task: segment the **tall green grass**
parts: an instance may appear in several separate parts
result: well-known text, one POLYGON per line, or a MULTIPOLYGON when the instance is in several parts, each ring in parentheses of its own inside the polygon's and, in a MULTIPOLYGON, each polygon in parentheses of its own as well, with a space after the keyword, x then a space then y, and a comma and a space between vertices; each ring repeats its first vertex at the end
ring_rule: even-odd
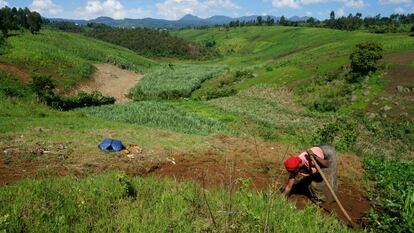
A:
POLYGON ((316 132, 323 124, 323 122, 332 118, 331 114, 323 114, 312 112, 294 103, 295 96, 291 92, 286 89, 275 88, 263 86, 257 86, 243 91, 234 96, 216 99, 208 101, 209 104, 218 108, 243 117, 248 121, 259 125, 259 135, 266 139, 277 140, 282 140, 289 143, 303 145, 305 140, 312 140, 309 136, 316 132))
POLYGON ((166 103, 151 101, 142 101, 138 102, 133 102, 123 105, 103 106, 79 109, 77 110, 90 116, 91 116, 103 119, 123 122, 148 126, 158 128, 162 128, 185 133, 204 135, 221 132, 228 132, 224 124, 216 120, 185 111, 166 103))
POLYGON ((332 216, 323 215, 321 211, 311 207, 307 207, 303 210, 297 210, 294 205, 283 198, 269 198, 267 192, 251 192, 244 188, 235 190, 231 194, 221 189, 208 191, 204 191, 200 186, 189 183, 178 183, 167 179, 131 177, 116 173, 110 173, 90 176, 86 178, 69 177, 53 179, 27 180, 14 185, 0 188, 0 231, 13 232, 227 232, 262 232, 266 226, 270 232, 353 232, 332 216), (230 215, 225 211, 231 202, 232 206, 230 215), (216 224, 213 224, 209 213, 210 209, 216 224), (208 201, 210 208, 206 206, 208 201), (271 212, 266 211, 271 208, 271 212))
POLYGON ((175 99, 185 97, 189 97, 194 90, 200 87, 205 80, 213 78, 224 70, 224 66, 204 65, 172 65, 170 64, 154 69, 145 75, 143 79, 133 88, 130 91, 129 96, 135 100, 146 100, 169 99, 175 99))
POLYGON ((21 33, 8 38, 6 45, 2 52, 3 56, 0 60, 20 66, 21 67, 33 74, 51 75, 59 81, 63 86, 72 86, 80 80, 88 78, 94 70, 93 64, 97 63, 112 62, 137 72, 144 70, 155 63, 155 62, 140 56, 134 52, 122 47, 86 37, 76 34, 46 30, 42 30, 39 34, 34 35, 27 33, 21 33))

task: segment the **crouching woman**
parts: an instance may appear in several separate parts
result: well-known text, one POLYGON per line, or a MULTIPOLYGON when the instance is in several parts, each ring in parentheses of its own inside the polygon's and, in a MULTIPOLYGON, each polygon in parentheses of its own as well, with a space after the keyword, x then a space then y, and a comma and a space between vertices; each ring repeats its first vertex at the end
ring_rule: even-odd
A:
POLYGON ((314 157, 316 161, 322 170, 334 191, 337 192, 337 162, 335 149, 329 145, 323 145, 311 148, 297 156, 293 156, 284 161, 285 167, 289 174, 287 181, 284 187, 279 190, 287 196, 289 196, 295 183, 296 178, 300 176, 300 180, 295 184, 305 189, 306 193, 309 195, 312 201, 329 203, 334 201, 334 199, 322 177, 313 163, 310 156, 314 157))

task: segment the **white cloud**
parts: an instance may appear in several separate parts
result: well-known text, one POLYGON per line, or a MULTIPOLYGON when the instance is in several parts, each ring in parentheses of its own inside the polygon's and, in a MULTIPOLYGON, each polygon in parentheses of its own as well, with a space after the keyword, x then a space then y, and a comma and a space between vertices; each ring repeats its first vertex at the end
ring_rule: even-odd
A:
POLYGON ((335 11, 335 16, 337 17, 341 17, 345 15, 345 13, 343 8, 340 8, 335 11))
MULTIPOLYGON (((273 7, 278 8, 298 8, 302 6, 303 5, 318 4, 329 3, 343 3, 345 7, 356 8, 361 8, 365 6, 366 6, 364 0, 273 0, 272 5, 273 7)), ((409 0, 379 0, 382 1, 411 1, 409 0)))
POLYGON ((62 12, 63 12, 63 8, 61 6, 57 5, 51 0, 33 0, 33 1, 29 8, 34 11, 45 14, 56 15, 62 12))
POLYGON ((412 1, 410 0, 379 0, 379 1, 382 5, 393 4, 400 4, 409 3, 412 1))
POLYGON ((273 0, 272 2, 272 6, 276 8, 291 8, 296 9, 300 7, 300 2, 296 0, 273 0))
POLYGON ((352 8, 361 8, 365 6, 365 4, 363 0, 347 0, 349 1, 345 2, 345 6, 352 8))
POLYGON ((401 7, 399 7, 395 9, 394 12, 394 13, 401 14, 405 13, 405 10, 401 7))
POLYGON ((306 11, 305 14, 306 16, 310 16, 309 17, 313 15, 313 13, 309 11, 306 11))
POLYGON ((195 14, 202 15, 206 16, 209 12, 216 10, 224 9, 239 9, 241 8, 230 0, 165 0, 164 2, 155 4, 159 15, 165 17, 169 19, 177 19, 187 14, 195 14))
POLYGON ((9 6, 8 2, 4 0, 0 0, 0 8, 2 8, 6 6, 9 6))
POLYGON ((336 0, 301 0, 301 3, 305 5, 312 4, 325 3, 338 1, 336 0))
POLYGON ((90 19, 95 18, 100 16, 104 16, 111 17, 115 19, 122 19, 126 17, 141 18, 146 17, 150 15, 150 11, 140 8, 136 8, 126 9, 119 0, 88 0, 85 6, 77 9, 76 16, 85 19, 90 19))

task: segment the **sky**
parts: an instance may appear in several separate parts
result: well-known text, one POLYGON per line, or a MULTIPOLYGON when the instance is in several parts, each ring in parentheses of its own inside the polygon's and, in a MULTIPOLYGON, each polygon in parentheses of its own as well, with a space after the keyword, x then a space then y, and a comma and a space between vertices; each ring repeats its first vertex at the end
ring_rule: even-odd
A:
POLYGON ((234 17, 251 15, 298 16, 311 16, 320 19, 329 18, 329 14, 333 9, 338 17, 359 12, 366 16, 374 16, 378 14, 385 16, 395 13, 403 13, 405 14, 414 12, 414 0, 0 0, 0 7, 8 6, 11 7, 28 7, 32 10, 37 11, 46 17, 55 18, 80 19, 93 19, 100 16, 108 16, 116 19, 131 18, 135 19, 148 17, 173 20, 178 19, 187 14, 192 14, 200 17, 205 18, 215 15, 223 15, 234 17))

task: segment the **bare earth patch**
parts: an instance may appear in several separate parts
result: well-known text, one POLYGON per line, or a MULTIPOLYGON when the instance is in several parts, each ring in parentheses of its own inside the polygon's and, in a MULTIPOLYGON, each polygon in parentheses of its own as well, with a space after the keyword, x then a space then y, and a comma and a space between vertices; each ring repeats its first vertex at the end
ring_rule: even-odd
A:
POLYGON ((91 78, 91 79, 78 85, 75 89, 71 94, 75 95, 81 91, 86 92, 100 91, 104 95, 113 97, 116 99, 116 103, 124 103, 128 101, 125 95, 128 93, 129 89, 136 85, 143 76, 127 70, 124 70, 114 65, 110 64, 96 64, 95 66, 97 70, 96 71, 91 78))
POLYGON ((410 66, 414 58, 414 53, 410 52, 411 53, 398 53, 385 55, 384 62, 391 65, 384 75, 385 82, 387 82, 382 93, 381 93, 370 103, 369 110, 374 112, 378 112, 385 117, 395 119, 414 119, 413 111, 414 101, 414 67, 410 66))
POLYGON ((30 74, 28 73, 27 73, 18 67, 14 65, 4 63, 0 63, 0 70, 6 71, 7 72, 13 75, 20 80, 25 83, 28 83, 32 81, 32 78, 30 74))

